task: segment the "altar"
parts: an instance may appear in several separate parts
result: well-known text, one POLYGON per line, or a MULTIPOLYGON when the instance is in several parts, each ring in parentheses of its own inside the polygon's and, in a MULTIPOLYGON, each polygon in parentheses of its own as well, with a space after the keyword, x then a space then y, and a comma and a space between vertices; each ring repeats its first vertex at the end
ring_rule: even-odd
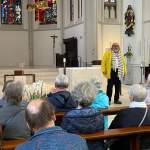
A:
MULTIPOLYGON (((101 82, 101 84, 103 80, 103 88, 105 84, 105 80, 103 76, 102 75, 101 66, 97 66, 99 67, 78 67, 70 68, 66 68, 66 75, 68 76, 69 80, 69 91, 71 91, 77 84, 81 82, 90 80, 91 79, 96 79, 96 80, 101 82)), ((63 74, 64 69, 63 68, 59 68, 59 74, 63 74)))

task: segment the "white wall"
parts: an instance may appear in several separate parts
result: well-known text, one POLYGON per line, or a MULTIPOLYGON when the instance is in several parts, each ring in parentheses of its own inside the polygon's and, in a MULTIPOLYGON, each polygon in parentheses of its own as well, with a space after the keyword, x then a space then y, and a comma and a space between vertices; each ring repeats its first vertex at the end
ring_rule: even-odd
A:
POLYGON ((25 65, 28 65, 29 60, 28 59, 29 54, 28 51, 28 32, 26 31, 0 31, 0 66, 19 66, 19 63, 25 63, 25 65))
POLYGON ((61 53, 61 45, 62 43, 60 34, 60 30, 49 30, 45 31, 38 31, 34 32, 34 40, 33 44, 34 43, 33 47, 34 47, 33 55, 34 57, 34 61, 33 61, 35 66, 46 66, 55 67, 55 61, 56 53, 61 53), (55 35, 59 37, 55 39, 56 43, 55 41, 55 45, 54 54, 53 51, 53 41, 51 37, 49 37, 55 34, 55 35))
POLYGON ((121 38, 122 40, 121 33, 121 28, 122 30, 121 25, 103 25, 103 47, 104 51, 106 48, 110 48, 113 43, 116 42, 120 44, 121 46, 121 38))
POLYGON ((24 0, 23 2, 22 0, 23 6, 23 15, 22 13, 23 21, 23 25, 19 27, 14 26, 12 25, 8 25, 7 27, 0 24, 0 66, 19 66, 19 63, 24 63, 25 65, 29 65, 29 58, 28 41, 28 18, 27 20, 28 14, 26 9, 27 1, 28 0, 24 0))

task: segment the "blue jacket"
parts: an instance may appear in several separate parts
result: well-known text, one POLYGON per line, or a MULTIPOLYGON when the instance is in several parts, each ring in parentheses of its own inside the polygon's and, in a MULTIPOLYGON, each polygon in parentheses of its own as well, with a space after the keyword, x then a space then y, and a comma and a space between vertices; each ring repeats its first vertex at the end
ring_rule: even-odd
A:
POLYGON ((73 100, 69 91, 61 91, 59 92, 54 93, 50 93, 46 96, 48 97, 48 101, 55 107, 55 111, 58 112, 66 112, 71 110, 72 109, 76 108, 77 106, 77 102, 73 100))
MULTIPOLYGON (((105 109, 109 107, 109 99, 107 95, 101 90, 100 90, 95 99, 92 103, 91 107, 95 109, 101 110, 99 109, 105 109)), ((104 128, 107 129, 108 127, 108 117, 106 116, 104 116, 104 128)))
MULTIPOLYGON (((75 133, 93 133, 97 131, 103 130, 104 128, 103 117, 98 110, 90 108, 85 108, 81 109, 76 109, 68 112, 64 117, 61 125, 63 129, 67 130, 68 132, 75 133)), ((94 141, 88 143, 89 150, 103 150, 103 142, 94 140, 94 141)))
POLYGON ((55 126, 57 127, 47 128, 49 129, 43 129, 37 132, 24 144, 18 145, 16 148, 16 150, 88 150, 86 143, 86 141, 80 137, 80 136, 68 133, 63 130, 59 127, 55 126))

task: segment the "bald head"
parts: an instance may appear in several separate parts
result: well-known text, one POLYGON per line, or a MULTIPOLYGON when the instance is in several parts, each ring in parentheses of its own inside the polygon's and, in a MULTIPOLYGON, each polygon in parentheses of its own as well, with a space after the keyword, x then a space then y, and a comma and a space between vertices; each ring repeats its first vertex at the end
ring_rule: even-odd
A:
POLYGON ((37 130, 41 128, 45 128, 48 124, 48 123, 53 122, 55 117, 54 112, 53 106, 47 101, 46 100, 38 99, 36 100, 32 100, 28 105, 25 112, 26 118, 27 121, 31 129, 33 129, 37 130))
POLYGON ((40 108, 41 106, 44 101, 40 99, 36 99, 38 100, 34 100, 29 103, 27 107, 27 109, 30 113, 35 114, 39 113, 40 108))

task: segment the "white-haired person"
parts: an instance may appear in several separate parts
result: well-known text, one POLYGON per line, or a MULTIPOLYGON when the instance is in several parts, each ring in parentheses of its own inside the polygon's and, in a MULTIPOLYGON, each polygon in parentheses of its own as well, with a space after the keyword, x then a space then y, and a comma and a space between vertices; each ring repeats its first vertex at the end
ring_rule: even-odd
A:
MULTIPOLYGON (((97 88, 97 92, 96 96, 91 105, 91 107, 98 110, 105 109, 109 108, 109 99, 105 92, 101 89, 101 85, 100 81, 97 80, 93 78, 93 79, 90 80, 90 84, 91 83, 97 88)), ((104 128, 107 129, 108 127, 108 116, 104 116, 104 128)))
POLYGON ((145 102, 150 109, 150 74, 149 74, 147 79, 147 83, 146 87, 147 91, 147 96, 145 100, 145 102))
MULTIPOLYGON (((74 99, 78 101, 78 108, 77 108, 66 113, 63 119, 61 126, 62 128, 71 133, 93 133, 97 131, 104 130, 104 122, 103 117, 97 109, 94 109, 90 107, 93 101, 96 97, 97 92, 97 88, 92 84, 89 82, 82 82, 77 85, 72 92, 72 95, 74 99)), ((99 141, 94 141, 89 143, 88 144, 89 150, 95 150, 93 149, 99 150, 103 150, 103 142, 99 141)))
POLYGON ((55 88, 51 90, 49 94, 47 96, 49 102, 55 107, 55 111, 58 112, 66 112, 77 107, 77 102, 74 100, 73 99, 70 92, 67 89, 69 84, 69 80, 67 76, 63 74, 59 74, 61 75, 56 76, 55 84, 55 88))
MULTIPOLYGON (((147 107, 146 103, 144 101, 147 95, 147 93, 146 88, 141 85, 137 84, 133 84, 135 85, 132 85, 129 91, 129 95, 130 101, 129 108, 123 110, 117 114, 117 115, 112 122, 109 128, 111 129, 120 128, 130 127, 137 126, 150 125, 150 111, 147 107)), ((129 146, 129 142, 128 138, 122 138, 118 140, 111 146, 110 150, 120 150, 120 146, 122 150, 130 150, 129 146)), ((148 143, 144 142, 147 140, 143 137, 141 138, 142 140, 141 149, 150 149, 150 145, 149 141, 148 143)))

